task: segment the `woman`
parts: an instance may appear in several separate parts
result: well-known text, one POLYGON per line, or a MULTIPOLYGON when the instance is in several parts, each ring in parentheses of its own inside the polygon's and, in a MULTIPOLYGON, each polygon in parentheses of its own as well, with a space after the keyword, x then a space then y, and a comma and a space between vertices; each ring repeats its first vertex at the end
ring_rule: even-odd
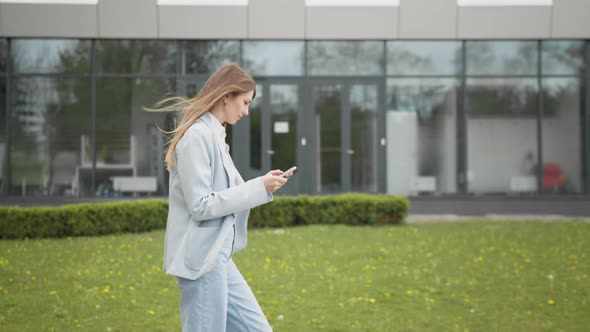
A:
POLYGON ((183 331, 272 331, 270 326, 252 292, 231 258, 233 253, 246 247, 247 221, 250 209, 273 200, 272 193, 284 185, 286 181, 280 170, 273 170, 263 176, 244 182, 233 164, 226 145, 224 122, 232 125, 248 114, 248 107, 255 95, 255 81, 237 65, 229 64, 221 67, 209 78, 197 96, 187 100, 182 100, 164 109, 181 108, 184 112, 183 118, 173 133, 166 156, 167 167, 170 172, 169 193, 169 209, 165 239, 164 268, 167 274, 176 275, 180 291, 180 312, 183 331))

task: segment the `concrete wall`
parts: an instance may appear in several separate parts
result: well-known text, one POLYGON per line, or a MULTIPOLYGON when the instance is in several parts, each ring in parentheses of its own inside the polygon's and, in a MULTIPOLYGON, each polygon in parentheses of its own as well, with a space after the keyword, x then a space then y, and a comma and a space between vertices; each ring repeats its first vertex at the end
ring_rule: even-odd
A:
POLYGON ((0 3, 0 36, 15 37, 129 38, 212 39, 511 39, 590 38, 590 0, 554 0, 554 6, 484 7, 459 7, 456 0, 401 0, 399 6, 305 6, 305 0, 249 0, 248 6, 157 6, 157 0, 99 0, 97 5, 33 4, 0 3))

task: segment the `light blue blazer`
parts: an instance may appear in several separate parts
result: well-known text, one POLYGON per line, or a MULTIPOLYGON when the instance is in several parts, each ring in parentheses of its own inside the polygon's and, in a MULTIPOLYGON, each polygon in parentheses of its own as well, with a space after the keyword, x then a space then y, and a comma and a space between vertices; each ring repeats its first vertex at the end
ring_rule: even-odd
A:
POLYGON ((175 150, 175 163, 170 171, 169 186, 169 205, 164 248, 164 270, 168 274, 188 279, 196 280, 211 270, 225 238, 235 230, 234 252, 241 250, 247 245, 247 222, 250 209, 271 201, 274 197, 267 192, 261 177, 244 182, 236 169, 228 153, 222 150, 214 131, 214 118, 205 114, 188 129, 178 143, 175 150))

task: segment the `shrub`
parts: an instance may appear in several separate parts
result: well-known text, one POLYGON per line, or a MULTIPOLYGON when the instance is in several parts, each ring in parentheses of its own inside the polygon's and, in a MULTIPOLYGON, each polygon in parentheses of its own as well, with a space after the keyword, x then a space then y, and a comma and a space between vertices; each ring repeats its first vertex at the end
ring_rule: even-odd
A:
MULTIPOLYGON (((165 228, 168 208, 166 200, 152 199, 120 202, 98 203, 87 203, 54 207, 0 207, 0 239, 81 236, 101 235, 114 233, 141 232, 165 228)), ((250 227, 281 227, 297 225, 322 224, 344 224, 359 225, 392 224, 402 223, 407 215, 409 204, 407 198, 387 195, 345 194, 330 196, 320 196, 276 197, 273 203, 260 206, 251 211, 249 222, 250 227)))

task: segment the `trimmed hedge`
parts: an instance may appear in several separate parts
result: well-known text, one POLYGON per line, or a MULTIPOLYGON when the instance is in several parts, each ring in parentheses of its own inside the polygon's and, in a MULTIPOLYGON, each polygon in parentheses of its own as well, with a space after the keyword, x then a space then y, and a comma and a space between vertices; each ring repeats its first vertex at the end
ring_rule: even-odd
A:
POLYGON ((325 224, 373 225, 380 224, 399 224, 404 222, 409 209, 409 200, 405 197, 386 195, 348 194, 328 196, 310 196, 302 195, 295 197, 276 197, 273 203, 263 205, 252 210, 249 219, 249 226, 254 227, 281 227, 298 225, 325 224))
MULTIPOLYGON (((165 228, 168 209, 167 201, 152 199, 120 202, 100 203, 87 203, 54 207, 0 207, 0 239, 80 236, 90 236, 116 233, 141 232, 165 228)), ((355 225, 398 224, 403 222, 409 209, 409 201, 404 197, 385 195, 346 194, 331 196, 321 196, 275 197, 274 202, 257 207, 251 211, 249 222, 250 227, 278 227, 315 224, 348 224, 355 225)))

